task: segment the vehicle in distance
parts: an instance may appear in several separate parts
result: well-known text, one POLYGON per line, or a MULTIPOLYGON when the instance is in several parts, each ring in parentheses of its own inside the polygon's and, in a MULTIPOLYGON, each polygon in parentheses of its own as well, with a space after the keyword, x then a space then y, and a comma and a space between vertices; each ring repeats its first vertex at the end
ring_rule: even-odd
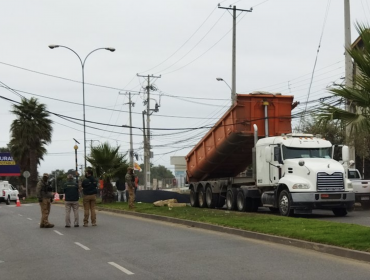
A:
POLYGON ((14 187, 7 181, 0 181, 0 202, 5 202, 8 206, 12 200, 13 201, 16 202, 19 194, 19 191, 14 187))
POLYGON ((363 180, 363 179, 358 169, 348 169, 348 179, 352 181, 353 190, 355 194, 355 201, 359 203, 361 203, 362 208, 365 209, 370 209, 370 180, 363 180))

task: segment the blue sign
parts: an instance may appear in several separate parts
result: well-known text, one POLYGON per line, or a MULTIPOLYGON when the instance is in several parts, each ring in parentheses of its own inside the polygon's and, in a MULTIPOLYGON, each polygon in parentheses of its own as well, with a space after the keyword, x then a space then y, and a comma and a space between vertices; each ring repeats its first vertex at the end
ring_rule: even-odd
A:
POLYGON ((13 158, 9 152, 2 152, 4 153, 0 153, 0 176, 20 176, 20 168, 15 162, 13 158))

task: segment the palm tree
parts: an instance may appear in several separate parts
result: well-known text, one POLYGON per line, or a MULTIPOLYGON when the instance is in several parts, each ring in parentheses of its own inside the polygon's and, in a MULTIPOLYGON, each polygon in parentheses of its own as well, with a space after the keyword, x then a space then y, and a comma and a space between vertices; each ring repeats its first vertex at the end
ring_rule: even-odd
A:
POLYGON ((362 43, 361 47, 357 46, 351 49, 347 50, 353 59, 356 66, 359 71, 354 77, 354 85, 350 87, 340 86, 338 88, 334 88, 329 91, 337 97, 343 98, 356 107, 355 112, 350 112, 340 108, 336 105, 324 104, 318 115, 319 120, 322 122, 328 122, 332 120, 341 120, 344 126, 351 125, 352 135, 362 132, 370 133, 370 52, 370 29, 364 25, 357 24, 356 28, 360 35, 362 43))
POLYGON ((126 171, 128 166, 127 162, 125 158, 127 154, 120 154, 119 151, 120 146, 113 147, 108 143, 104 143, 97 146, 91 148, 91 152, 90 156, 87 156, 86 159, 92 166, 94 170, 95 169, 97 177, 101 178, 104 183, 103 188, 103 192, 102 203, 109 203, 115 201, 113 186, 111 182, 111 178, 118 176, 122 176, 126 171))
POLYGON ((29 180, 30 188, 30 193, 34 195, 38 177, 37 166, 38 166, 46 153, 46 145, 51 142, 52 130, 52 120, 49 119, 50 114, 46 110, 46 106, 38 102, 35 98, 28 99, 23 98, 21 103, 13 105, 13 110, 11 111, 17 118, 12 122, 10 130, 11 134, 11 139, 9 144, 13 158, 20 165, 21 171, 29 170, 31 175, 29 180))

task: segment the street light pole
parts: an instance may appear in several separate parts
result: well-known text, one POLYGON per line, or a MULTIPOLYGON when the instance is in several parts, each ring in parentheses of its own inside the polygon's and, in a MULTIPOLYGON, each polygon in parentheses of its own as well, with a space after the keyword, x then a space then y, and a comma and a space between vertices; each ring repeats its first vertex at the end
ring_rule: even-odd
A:
POLYGON ((215 79, 218 81, 222 81, 228 86, 231 91, 231 106, 233 106, 236 101, 236 99, 233 99, 237 96, 234 96, 233 91, 232 89, 226 81, 222 78, 219 77, 215 79))
POLYGON ((86 60, 93 52, 104 49, 113 52, 115 51, 115 48, 109 48, 111 47, 103 48, 99 48, 95 49, 88 54, 82 62, 82 60, 80 56, 72 49, 66 46, 60 45, 49 45, 49 48, 52 49, 60 47, 65 48, 73 52, 78 58, 81 64, 82 70, 82 77, 83 97, 83 117, 84 137, 84 158, 85 170, 86 168, 86 128, 85 109, 85 92, 84 73, 84 68, 86 60))

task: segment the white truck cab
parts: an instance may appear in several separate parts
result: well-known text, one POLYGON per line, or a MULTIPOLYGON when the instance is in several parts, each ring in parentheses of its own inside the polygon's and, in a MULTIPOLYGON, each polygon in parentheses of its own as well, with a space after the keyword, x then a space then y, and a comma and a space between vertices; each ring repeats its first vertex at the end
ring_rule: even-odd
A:
MULTIPOLYGON (((257 141, 255 145, 256 159, 256 183, 257 187, 265 191, 262 195, 262 201, 264 205, 274 208, 279 208, 283 215, 288 215, 292 210, 296 213, 310 213, 314 208, 323 209, 330 209, 338 216, 343 216, 347 214, 347 209, 352 209, 355 199, 351 181, 347 179, 343 165, 332 158, 332 144, 328 141, 319 137, 315 137, 310 134, 289 134, 280 136, 263 138, 257 141), (276 200, 278 205, 271 203, 276 200)), ((348 161, 348 146, 343 146, 342 151, 343 157, 343 161, 348 161)))

